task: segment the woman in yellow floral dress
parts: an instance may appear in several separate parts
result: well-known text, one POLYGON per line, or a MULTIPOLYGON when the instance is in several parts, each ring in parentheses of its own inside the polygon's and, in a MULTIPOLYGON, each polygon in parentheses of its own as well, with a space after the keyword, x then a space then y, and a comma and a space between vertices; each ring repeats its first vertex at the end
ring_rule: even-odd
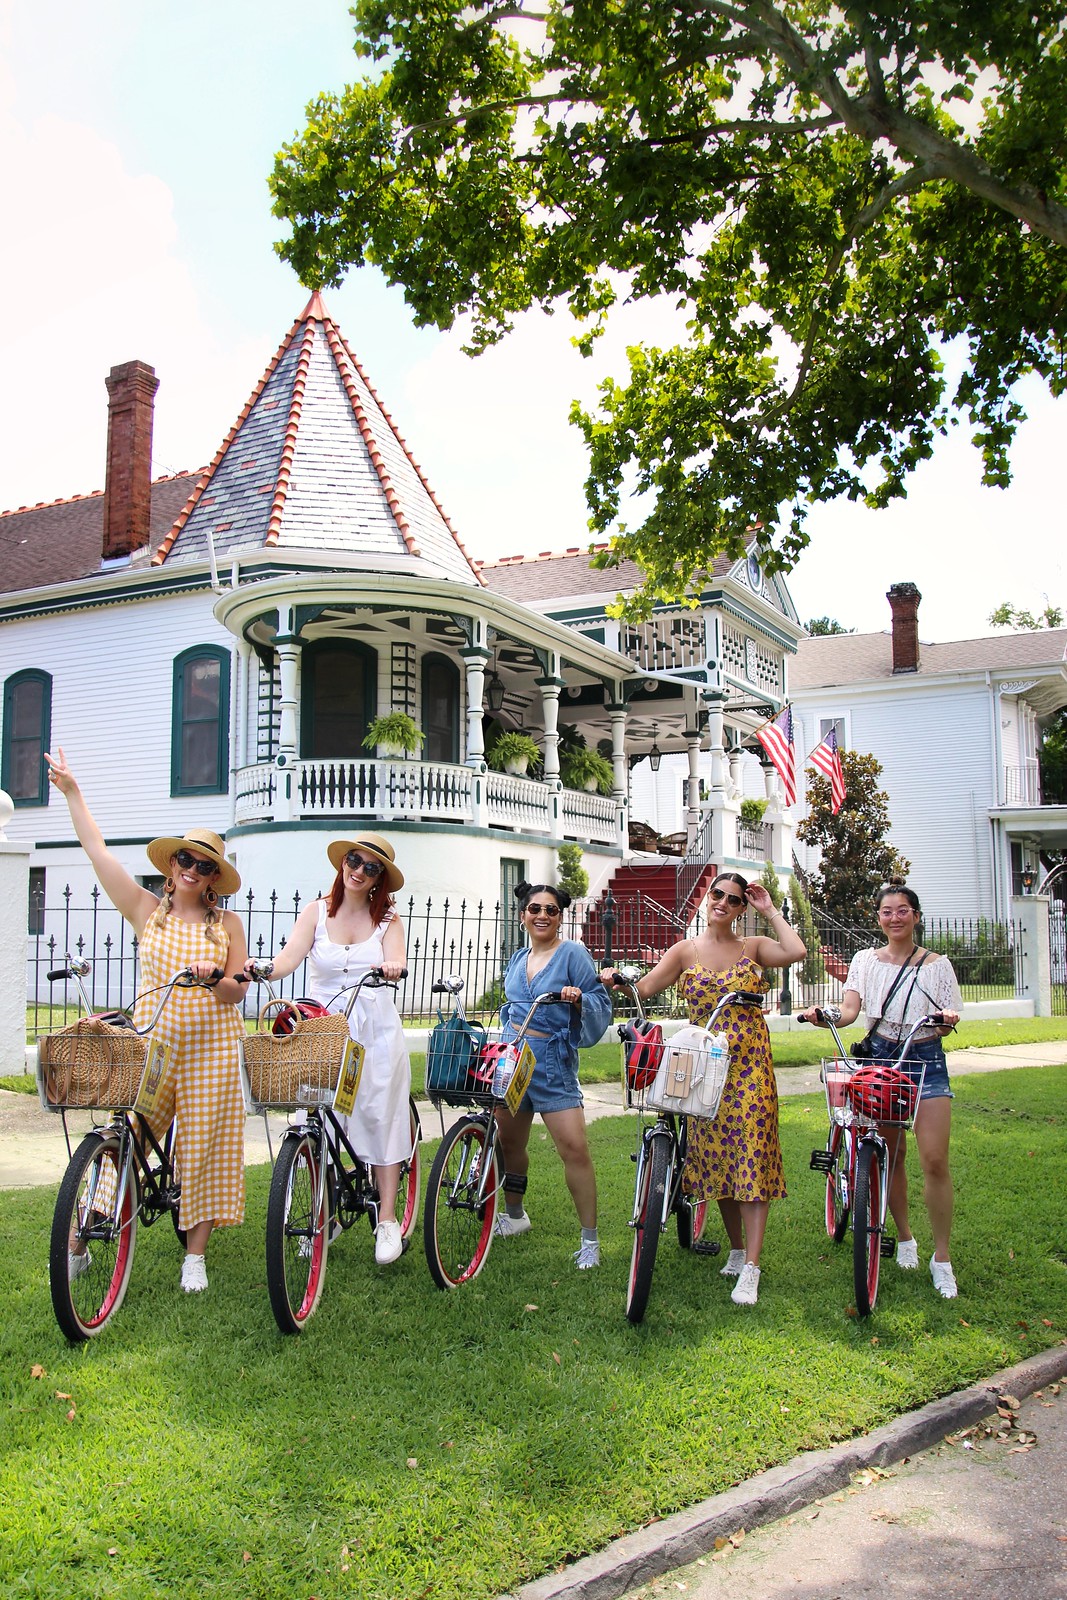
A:
MULTIPOLYGON (((224 974, 210 985, 174 989, 152 1034, 171 1048, 170 1065, 156 1112, 148 1121, 157 1140, 175 1119, 175 1162, 181 1184, 179 1224, 186 1234, 187 1252, 182 1265, 181 1288, 189 1294, 207 1289, 205 1249, 213 1227, 241 1223, 244 1211, 244 1106, 237 1057, 242 1024, 237 1004, 242 997, 243 967, 247 953, 244 931, 236 914, 218 909, 218 899, 240 888, 240 876, 226 859, 223 840, 210 829, 189 828, 183 837, 156 838, 147 847, 148 858, 165 879, 161 900, 138 884, 109 850, 60 748, 57 756, 46 755, 51 783, 66 797, 74 828, 106 894, 138 936, 142 987, 146 991, 163 984, 185 967, 205 981, 224 974)), ((149 1020, 155 1003, 146 997, 135 1012, 139 1026, 149 1020)), ((72 1254, 71 1274, 79 1270, 72 1254)))
MULTIPOLYGON (((718 1115, 713 1120, 690 1118, 685 1188, 693 1196, 718 1203, 731 1248, 721 1275, 738 1279, 730 1298, 737 1304, 757 1303, 761 1254, 770 1201, 786 1195, 778 1128, 778 1105, 768 1029, 763 1014, 751 1007, 730 1007, 716 1025, 728 1038, 729 1067, 718 1115)), ((769 986, 765 970, 790 965, 804 958, 807 950, 763 885, 749 883, 737 873, 725 872, 716 877, 707 898, 707 927, 701 935, 675 944, 637 985, 641 998, 650 998, 674 984, 687 1005, 691 1024, 703 1025, 725 992, 765 993, 769 986), (768 920, 774 937, 739 938, 734 923, 748 905, 768 920)))

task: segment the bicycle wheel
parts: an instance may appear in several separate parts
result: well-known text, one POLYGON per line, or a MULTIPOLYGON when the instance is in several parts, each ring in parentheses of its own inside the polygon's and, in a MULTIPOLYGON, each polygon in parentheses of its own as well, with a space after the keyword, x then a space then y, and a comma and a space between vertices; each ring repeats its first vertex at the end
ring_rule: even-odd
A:
POLYGON ((454 1288, 475 1278, 485 1264, 492 1241, 500 1179, 500 1167, 495 1135, 483 1117, 469 1116, 460 1119, 444 1136, 433 1161, 428 1179, 424 1218, 424 1247, 431 1276, 440 1289, 454 1288))
POLYGON ((873 1311, 877 1297, 880 1263, 883 1155, 881 1147, 871 1139, 860 1142, 856 1166, 856 1180, 853 1211, 854 1281, 857 1314, 866 1317, 873 1311))
POLYGON ((673 1140, 667 1132, 654 1132, 647 1142, 640 1165, 635 1207, 634 1237, 626 1304, 626 1316, 633 1325, 641 1322, 647 1306, 663 1220, 664 1202, 671 1162, 673 1140))
POLYGON ((829 1132, 827 1140, 827 1151, 833 1163, 826 1175, 825 1210, 825 1223, 827 1235, 836 1243, 841 1243, 848 1228, 850 1201, 848 1189, 853 1146, 853 1133, 835 1122, 829 1132))
POLYGON ((118 1133, 88 1134, 76 1149, 60 1185, 51 1228, 49 1269, 52 1304, 57 1321, 66 1338, 77 1343, 98 1335, 122 1304, 131 1272, 135 1247, 138 1205, 137 1178, 131 1164, 121 1206, 118 1199, 123 1160, 122 1142, 118 1133))
POLYGON ((284 1138, 272 1175, 266 1222, 266 1272, 269 1298, 279 1328, 285 1335, 298 1333, 317 1308, 324 1284, 329 1233, 326 1184, 316 1210, 321 1142, 304 1133, 284 1138))
POLYGON ((421 1168, 420 1149, 421 1129, 415 1102, 409 1098, 409 1118, 411 1134, 411 1156, 402 1164, 397 1197, 396 1215, 400 1224, 402 1238, 406 1240, 413 1233, 417 1220, 421 1188, 421 1168))
POLYGON ((708 1213, 708 1204, 706 1200, 698 1200, 681 1194, 676 1210, 677 1227, 679 1244, 682 1249, 690 1249, 702 1239, 708 1213))

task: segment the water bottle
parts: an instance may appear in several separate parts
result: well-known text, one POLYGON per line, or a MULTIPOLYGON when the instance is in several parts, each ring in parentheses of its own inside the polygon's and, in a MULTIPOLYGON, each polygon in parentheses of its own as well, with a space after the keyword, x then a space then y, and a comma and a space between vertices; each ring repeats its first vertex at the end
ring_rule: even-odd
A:
POLYGON ((726 1034, 722 1032, 717 1032, 711 1035, 706 1056, 706 1067, 702 1089, 705 1103, 709 1105, 718 1101, 725 1078, 728 1056, 728 1046, 726 1034))
POLYGON ((514 1047, 509 1045, 500 1054, 497 1059, 494 1071, 492 1090, 494 1097, 499 1098, 504 1097, 514 1074, 517 1063, 517 1055, 514 1047))

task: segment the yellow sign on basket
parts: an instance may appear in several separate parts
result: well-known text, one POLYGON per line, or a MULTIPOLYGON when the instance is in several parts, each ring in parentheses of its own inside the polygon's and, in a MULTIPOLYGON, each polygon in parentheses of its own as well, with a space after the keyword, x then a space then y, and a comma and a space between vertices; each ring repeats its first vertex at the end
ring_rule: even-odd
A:
POLYGON ((346 1116, 351 1114, 361 1078, 365 1055, 365 1048, 361 1043, 349 1039, 346 1045, 333 1102, 333 1108, 335 1112, 346 1116))
POLYGON ((531 1079, 535 1064, 535 1056, 530 1046, 524 1041, 513 1074, 504 1095, 505 1103, 512 1115, 516 1115, 520 1104, 531 1079))
POLYGON ((170 1049, 160 1041, 152 1040, 149 1044, 144 1068, 133 1109, 142 1116, 151 1117, 156 1111, 170 1059, 170 1049))

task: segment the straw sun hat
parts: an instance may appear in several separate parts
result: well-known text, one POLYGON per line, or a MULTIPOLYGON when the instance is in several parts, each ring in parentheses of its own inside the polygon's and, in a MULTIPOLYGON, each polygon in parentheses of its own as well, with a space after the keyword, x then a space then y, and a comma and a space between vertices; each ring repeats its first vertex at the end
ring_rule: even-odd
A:
POLYGON ((218 870, 218 877, 213 886, 222 898, 237 892, 241 885, 241 879, 235 868, 226 860, 224 843, 221 837, 211 830, 202 828, 189 828, 182 837, 168 836, 155 839, 148 844, 146 852, 153 866, 165 877, 171 873, 171 861, 180 849, 190 849, 214 862, 218 870))
POLYGON ((402 872, 396 867, 393 847, 383 836, 367 831, 354 838, 334 841, 328 846, 328 858, 335 869, 340 870, 348 852, 354 850, 362 855, 380 861, 385 869, 385 875, 388 891, 394 892, 400 889, 405 881, 402 872))

